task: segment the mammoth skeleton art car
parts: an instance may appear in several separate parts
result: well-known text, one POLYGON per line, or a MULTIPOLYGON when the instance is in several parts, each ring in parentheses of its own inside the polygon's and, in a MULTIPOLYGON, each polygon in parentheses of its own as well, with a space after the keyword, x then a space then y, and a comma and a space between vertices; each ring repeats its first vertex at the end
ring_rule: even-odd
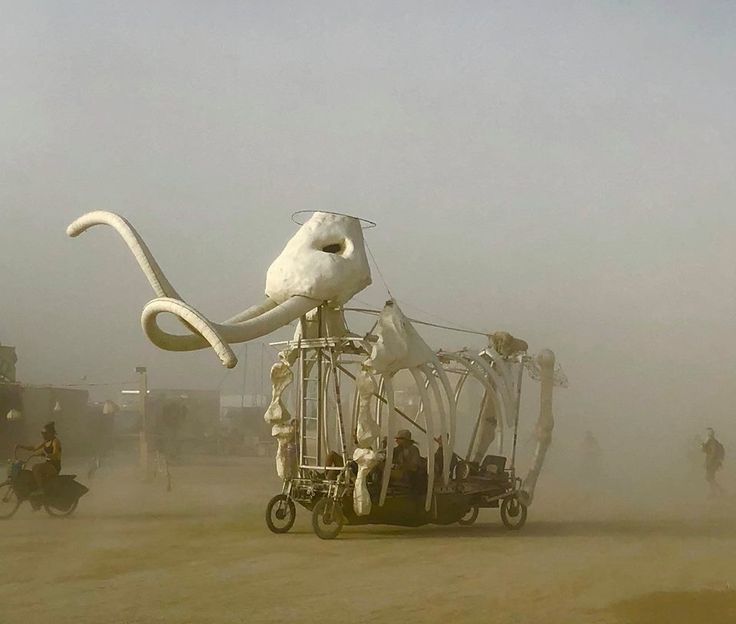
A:
POLYGON ((296 503, 311 511, 313 531, 324 540, 336 537, 344 525, 379 524, 418 526, 429 524, 473 524, 481 508, 500 508, 502 521, 509 530, 523 527, 551 429, 551 387, 562 374, 554 365, 554 355, 547 349, 534 358, 526 354, 526 343, 500 331, 491 336, 491 344, 479 353, 464 351, 430 353, 394 301, 388 301, 382 311, 359 311, 379 314, 373 335, 358 337, 345 332, 336 336, 330 334, 338 324, 332 315, 343 316, 344 310, 321 307, 301 319, 296 338, 281 345, 280 361, 272 368, 273 399, 266 415, 279 442, 277 468, 284 489, 267 503, 266 524, 275 533, 287 533, 296 521, 296 503), (523 482, 517 475, 515 466, 522 378, 525 369, 542 381, 542 417, 537 425, 544 438, 537 450, 534 467, 523 482), (408 480, 397 465, 393 439, 403 436, 418 446, 419 468, 408 480), (464 424, 456 410, 469 379, 477 381, 484 390, 478 411, 464 424), (402 371, 408 371, 418 402, 414 410, 401 409, 396 403, 394 379, 402 371), (467 450, 460 454, 453 444, 459 425, 471 425, 467 450), (282 395, 297 376, 292 404, 296 415, 293 419, 282 395), (504 455, 504 429, 511 430, 510 456, 504 455), (494 441, 497 446, 495 455, 488 452, 494 441))
POLYGON ((165 276, 140 236, 126 220, 112 213, 94 212, 83 216, 67 228, 73 237, 98 224, 111 225, 125 240, 157 295, 144 307, 141 320, 144 331, 155 345, 171 351, 191 351, 211 346, 228 369, 238 364, 230 344, 252 340, 296 322, 294 338, 280 344, 279 360, 271 369, 272 399, 265 415, 277 443, 276 468, 284 489, 268 503, 266 518, 270 530, 284 534, 293 526, 297 503, 311 510, 314 530, 322 539, 336 537, 344 524, 386 523, 410 526, 474 522, 480 508, 499 507, 505 526, 515 529, 523 526, 553 431, 552 388, 567 383, 550 349, 529 356, 527 343, 505 332, 483 333, 488 342, 480 351, 433 351, 413 327, 420 322, 406 317, 393 297, 379 310, 348 308, 348 301, 372 282, 362 229, 373 223, 337 213, 315 212, 302 225, 266 273, 266 300, 221 323, 215 323, 182 299, 165 276), (540 414, 535 428, 536 446, 529 470, 523 479, 516 474, 516 454, 523 370, 541 382, 540 414), (400 431, 419 447, 412 452, 416 465, 409 479, 397 474, 396 453, 390 447, 400 431), (395 384, 400 377, 408 379, 417 400, 411 413, 396 404, 395 384), (347 312, 376 315, 374 326, 362 336, 348 330, 347 312), (470 379, 482 389, 478 407, 460 412, 457 408, 470 379), (165 313, 177 317, 187 334, 172 334, 158 325, 158 316, 165 313), (460 450, 459 433, 469 431, 469 444, 460 450), (505 431, 512 432, 512 441, 505 445, 505 431), (285 393, 296 378, 294 392, 285 393))

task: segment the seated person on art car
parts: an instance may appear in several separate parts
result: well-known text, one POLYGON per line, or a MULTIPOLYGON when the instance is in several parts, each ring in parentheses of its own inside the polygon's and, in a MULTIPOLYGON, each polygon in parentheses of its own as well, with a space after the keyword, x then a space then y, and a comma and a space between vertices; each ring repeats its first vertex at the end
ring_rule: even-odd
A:
POLYGON ((395 439, 396 445, 393 450, 392 459, 391 482, 394 485, 405 486, 409 487, 411 491, 419 491, 423 478, 426 478, 426 467, 414 440, 413 441, 410 430, 399 430, 396 435, 395 439))

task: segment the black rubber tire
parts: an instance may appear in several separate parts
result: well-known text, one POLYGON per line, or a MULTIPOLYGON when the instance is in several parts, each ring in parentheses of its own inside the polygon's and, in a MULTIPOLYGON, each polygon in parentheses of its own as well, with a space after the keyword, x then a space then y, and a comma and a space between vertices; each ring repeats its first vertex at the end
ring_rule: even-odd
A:
POLYGON ((270 531, 277 534, 287 533, 292 527, 295 521, 296 515, 296 508, 294 502, 284 494, 280 494, 273 497, 268 503, 265 516, 267 525, 270 531))
POLYGON ((515 497, 510 497, 503 499, 501 506, 500 513, 502 521, 505 527, 510 530, 519 530, 525 525, 527 518, 527 506, 515 497))
POLYGON ((6 482, 0 485, 0 520, 10 519, 14 515, 21 503, 10 482, 6 482), (5 500, 7 496, 7 502, 5 500))
POLYGON ((463 517, 459 519, 458 523, 462 526, 469 526, 473 525, 476 521, 478 517, 479 513, 479 508, 477 505, 473 505, 463 517))
POLYGON ((79 500, 75 500, 72 504, 67 510, 60 510, 53 507, 45 503, 43 505, 45 510, 49 516, 57 518, 66 517, 72 515, 75 511, 78 505, 79 500))
POLYGON ((328 540, 336 538, 341 531, 344 523, 342 511, 338 502, 328 498, 321 498, 314 506, 312 514, 312 526, 315 533, 320 539, 328 540), (325 517, 329 512, 329 517, 325 517))

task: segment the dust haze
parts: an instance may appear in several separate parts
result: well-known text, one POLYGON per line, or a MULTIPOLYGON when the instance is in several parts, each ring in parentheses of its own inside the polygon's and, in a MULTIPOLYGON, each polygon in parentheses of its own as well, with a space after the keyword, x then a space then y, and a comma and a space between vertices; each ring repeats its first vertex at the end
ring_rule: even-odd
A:
MULTIPOLYGON (((103 209, 123 214, 141 233, 174 286, 211 318, 225 318, 262 299, 266 269, 296 229, 289 216, 297 210, 335 210, 378 222, 365 236, 374 260, 373 283, 353 303, 380 307, 390 290, 409 316, 490 332, 503 329, 528 340, 532 350, 553 348, 571 384, 555 393, 553 443, 525 531, 510 537, 489 510, 474 527, 354 528, 329 545, 314 537, 303 514, 291 536, 271 536, 262 523, 264 503, 281 489, 270 459, 187 454, 173 468, 174 489, 140 481, 131 452, 115 452, 92 482, 75 518, 53 523, 24 509, 4 525, 0 622, 85 622, 105 611, 110 622, 294 622, 383 621, 485 621, 492 612, 499 622, 693 622, 691 608, 726 601, 711 621, 734 612, 736 500, 733 358, 736 348, 736 87, 736 8, 728 3, 381 3, 373 4, 0 2, 0 343, 18 348, 18 378, 27 384, 84 385, 98 402, 113 398, 136 382, 135 366, 147 366, 152 386, 242 392, 244 365, 250 393, 257 393, 277 352, 271 349, 228 373, 210 350, 179 355, 155 349, 142 334, 138 318, 151 290, 124 245, 108 230, 71 242, 64 228, 81 213, 103 209), (709 499, 699 444, 708 426, 726 446, 722 499, 709 499), (591 430, 602 449, 592 468, 582 451, 584 431, 591 430)), ((535 383, 525 380, 521 411, 520 466, 528 465, 539 399, 535 383)), ((420 328, 433 348, 483 348, 482 338, 420 328)), ((84 474, 88 457, 68 460, 84 474)), ((365 320, 348 318, 356 330, 366 331, 365 320)))

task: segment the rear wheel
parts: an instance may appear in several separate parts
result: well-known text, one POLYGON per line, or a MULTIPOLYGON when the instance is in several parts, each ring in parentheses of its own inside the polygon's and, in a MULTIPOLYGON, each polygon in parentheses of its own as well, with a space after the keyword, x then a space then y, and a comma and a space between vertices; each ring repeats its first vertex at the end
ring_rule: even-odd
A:
POLYGON ((462 526, 470 526, 474 524, 478 517, 479 513, 479 507, 474 504, 458 522, 462 526))
POLYGON ((520 530, 524 525, 527 518, 527 506, 515 496, 503 499, 500 511, 502 521, 508 530, 520 530))
POLYGON ((0 484, 0 520, 11 518, 15 513, 20 505, 20 501, 11 483, 7 482, 0 484))
POLYGON ((266 522, 269 529, 274 533, 280 534, 288 532, 292 527, 295 521, 296 514, 296 510, 294 502, 284 494, 275 495, 269 502, 266 511, 266 522))
POLYGON ((78 505, 78 500, 75 500, 67 509, 63 510, 53 507, 51 505, 44 503, 44 508, 48 515, 52 517, 65 517, 69 516, 74 513, 78 505))
POLYGON ((339 502, 329 498, 322 498, 315 504, 312 514, 312 524, 314 532, 319 538, 327 540, 336 538, 339 534, 343 526, 344 520, 339 502))

